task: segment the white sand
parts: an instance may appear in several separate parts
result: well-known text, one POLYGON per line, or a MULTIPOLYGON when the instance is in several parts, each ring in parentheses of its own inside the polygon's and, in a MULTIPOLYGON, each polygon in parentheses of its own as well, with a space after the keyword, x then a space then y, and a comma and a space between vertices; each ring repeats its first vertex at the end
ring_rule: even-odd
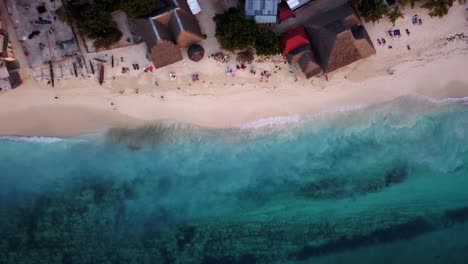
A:
MULTIPOLYGON (((120 76, 115 72, 115 80, 109 75, 103 86, 99 86, 95 78, 88 80, 78 78, 58 81, 55 89, 34 79, 26 79, 24 85, 11 92, 0 94, 0 135, 37 135, 66 136, 92 132, 112 126, 132 126, 163 119, 172 119, 212 127, 222 127, 239 126, 256 120, 273 117, 316 112, 344 106, 367 105, 387 101, 406 94, 420 94, 436 98, 468 96, 468 43, 466 39, 449 42, 445 39, 459 33, 468 34, 465 7, 454 6, 447 17, 430 19, 426 10, 408 10, 405 19, 397 21, 396 27, 402 31, 402 38, 391 40, 386 33, 392 26, 386 21, 373 25, 365 25, 373 41, 384 36, 388 45, 384 47, 374 43, 378 54, 329 74, 329 82, 322 78, 304 79, 301 75, 296 83, 281 58, 275 58, 277 62, 255 63, 257 75, 250 74, 248 70, 236 72, 236 78, 225 75, 226 66, 235 67, 235 62, 226 65, 207 58, 198 63, 186 60, 151 73, 143 73, 120 76), (260 82, 259 69, 278 71, 271 77, 260 82), (417 13, 423 20, 423 26, 412 26, 411 17, 417 13), (200 81, 193 83, 190 76, 195 72, 200 73, 200 81), (177 73, 177 80, 169 81, 169 74, 172 70, 177 73), (405 33, 406 27, 412 32, 409 38, 405 33), (406 45, 411 45, 411 51, 406 50, 406 45), (386 48, 390 43, 394 49, 386 48), (157 79, 159 86, 153 84, 157 79), (162 94, 165 100, 159 99, 162 94)), ((219 50, 217 43, 212 39, 214 28, 204 27, 206 33, 209 37, 203 44, 207 55, 219 50)), ((215 12, 205 9, 199 20, 208 21, 215 12)), ((214 1, 207 1, 203 4, 209 4, 214 1)))

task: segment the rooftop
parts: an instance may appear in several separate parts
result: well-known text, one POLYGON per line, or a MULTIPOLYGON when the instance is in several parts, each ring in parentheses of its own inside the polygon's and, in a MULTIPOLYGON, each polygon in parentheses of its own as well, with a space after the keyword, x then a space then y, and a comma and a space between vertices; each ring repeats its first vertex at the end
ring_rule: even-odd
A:
POLYGON ((280 2, 277 0, 245 0, 245 8, 246 16, 251 17, 258 23, 276 23, 277 21, 278 3, 280 2))
POLYGON ((15 28, 18 37, 22 43, 28 61, 31 67, 35 67, 43 64, 51 60, 55 61, 60 60, 79 51, 74 35, 70 26, 63 22, 59 21, 55 14, 55 10, 61 6, 62 1, 47 1, 25 0, 7 1, 8 6, 11 11, 11 18, 15 28))

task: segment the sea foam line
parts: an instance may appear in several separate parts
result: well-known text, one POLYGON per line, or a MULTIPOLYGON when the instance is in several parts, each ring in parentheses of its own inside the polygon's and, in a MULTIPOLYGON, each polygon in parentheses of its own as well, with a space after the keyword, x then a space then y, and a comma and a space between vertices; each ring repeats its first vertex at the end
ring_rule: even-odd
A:
POLYGON ((468 103, 468 96, 466 97, 448 97, 439 99, 424 95, 415 93, 416 94, 412 94, 413 97, 431 102, 432 103, 440 105, 449 104, 461 104, 459 103, 464 104, 468 103))
POLYGON ((256 120, 252 122, 247 123, 241 126, 241 129, 244 130, 258 129, 268 127, 274 127, 279 126, 290 125, 299 123, 302 119, 301 115, 296 114, 295 115, 283 116, 275 116, 256 120))
POLYGON ((13 136, 0 136, 0 140, 20 141, 38 143, 55 143, 63 141, 63 139, 55 137, 45 137, 35 136, 31 137, 13 136))
POLYGON ((301 115, 297 114, 286 116, 275 116, 256 120, 245 124, 240 127, 241 130, 249 130, 260 129, 264 128, 293 126, 301 123, 302 121, 309 120, 325 115, 343 113, 355 111, 363 109, 368 106, 364 104, 358 104, 356 105, 348 105, 330 108, 316 113, 305 115, 301 115))

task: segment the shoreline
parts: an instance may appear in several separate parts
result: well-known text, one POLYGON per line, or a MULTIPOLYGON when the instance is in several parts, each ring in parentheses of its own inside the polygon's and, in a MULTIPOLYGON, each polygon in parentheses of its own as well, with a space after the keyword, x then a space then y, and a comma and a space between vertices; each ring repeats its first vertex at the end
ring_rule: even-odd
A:
MULTIPOLYGON (((301 77, 296 81, 279 57, 263 63, 255 63, 256 69, 266 69, 273 73, 272 78, 264 79, 238 70, 236 78, 225 75, 227 65, 235 69, 235 65, 221 64, 207 58, 198 64, 187 60, 159 70, 151 74, 134 72, 131 76, 108 76, 103 85, 99 86, 94 78, 75 78, 58 80, 54 88, 30 77, 25 79, 22 87, 0 94, 0 136, 35 136, 72 137, 95 133, 114 127, 134 128, 149 123, 164 120, 169 120, 211 128, 241 127, 256 122, 266 121, 295 115, 299 116, 361 105, 373 105, 389 101, 402 96, 415 94, 439 100, 446 98, 462 98, 468 96, 468 75, 466 69, 468 58, 468 41, 467 37, 449 41, 450 37, 462 33, 468 37, 468 25, 464 17, 464 5, 452 8, 447 16, 441 19, 431 19, 423 12, 424 26, 412 28, 410 17, 421 9, 406 10, 405 19, 397 21, 397 28, 411 27, 411 36, 388 40, 393 46, 392 50, 374 43, 377 54, 328 74, 329 82, 322 78, 305 79, 301 77), (192 83, 191 74, 195 71, 200 74, 200 81, 192 83), (171 82, 168 72, 177 71, 177 80, 171 82), (406 49, 406 44, 411 44, 411 52, 406 49)), ((365 24, 373 41, 383 36, 392 25, 387 20, 373 25, 365 24)), ((206 50, 209 55, 214 50, 206 50)))
MULTIPOLYGON (((445 60, 450 63, 468 60, 467 54, 435 60, 422 67, 413 68, 408 74, 428 74, 432 79, 424 82, 434 82, 437 78, 440 85, 421 86, 407 83, 408 79, 390 76, 367 79, 361 88, 354 86, 338 87, 334 86, 320 90, 307 90, 307 86, 296 90, 284 88, 275 93, 270 93, 256 89, 235 94, 208 96, 195 97, 196 101, 205 102, 205 107, 198 107, 198 112, 192 112, 194 103, 182 100, 187 98, 171 91, 166 92, 167 101, 157 103, 152 107, 147 105, 149 100, 154 98, 146 94, 128 97, 115 97, 114 103, 121 106, 118 112, 99 106, 107 100, 108 94, 104 93, 102 97, 91 98, 89 94, 76 97, 64 94, 57 100, 53 99, 53 89, 36 90, 29 85, 27 89, 34 90, 14 91, 4 95, 15 97, 20 92, 28 94, 32 92, 41 104, 34 104, 11 107, 14 111, 5 111, 4 107, 0 106, 0 124, 9 124, 0 126, 0 136, 27 137, 53 137, 66 138, 98 133, 114 127, 135 128, 154 122, 167 120, 196 125, 208 128, 252 127, 262 123, 269 123, 286 119, 296 116, 300 118, 305 115, 345 111, 356 108, 367 107, 390 101, 402 96, 414 95, 437 101, 457 99, 468 97, 468 78, 452 70, 452 76, 446 75, 441 79, 430 73, 438 72, 440 67, 447 68, 446 64, 440 66, 440 60, 445 60), (247 101, 240 110, 235 109, 239 101, 247 101), (262 103, 248 98, 264 96, 262 103), (148 111, 145 115, 134 111, 142 110, 146 105, 148 111), (409 86, 405 88, 391 89, 402 83, 409 86), (186 108, 184 113, 172 110, 177 107, 186 108), (213 107, 218 104, 225 104, 225 109, 213 107), (152 112, 160 110, 159 115, 152 112), (86 101, 93 98, 96 102, 86 101), (208 111, 213 114, 204 116, 208 111), (377 86, 377 82, 384 85, 377 86)), ((0 104, 5 106, 3 99, 2 95, 0 104)))
MULTIPOLYGON (((78 129, 68 132, 61 130, 56 130, 49 133, 47 129, 41 129, 30 132, 24 130, 16 134, 12 134, 4 133, 4 129, 0 128, 0 139, 15 140, 24 141, 53 143, 68 139, 75 139, 91 137, 106 132, 110 129, 115 128, 136 129, 159 122, 166 122, 171 123, 176 122, 188 125, 192 125, 210 129, 219 129, 236 128, 242 130, 248 131, 279 126, 291 125, 292 127, 304 121, 307 121, 309 117, 325 115, 336 115, 356 111, 363 110, 399 99, 401 97, 413 96, 435 104, 455 104, 459 103, 468 104, 468 90, 467 95, 460 97, 451 97, 437 98, 419 94, 408 94, 388 100, 366 105, 343 105, 336 107, 326 108, 319 111, 300 114, 282 115, 256 119, 239 125, 231 126, 204 126, 194 123, 188 123, 176 120, 158 119, 146 121, 130 119, 132 124, 126 123, 121 120, 117 123, 111 124, 105 127, 101 125, 92 126, 88 123, 78 129)), ((30 114, 29 110, 23 112, 30 114)))

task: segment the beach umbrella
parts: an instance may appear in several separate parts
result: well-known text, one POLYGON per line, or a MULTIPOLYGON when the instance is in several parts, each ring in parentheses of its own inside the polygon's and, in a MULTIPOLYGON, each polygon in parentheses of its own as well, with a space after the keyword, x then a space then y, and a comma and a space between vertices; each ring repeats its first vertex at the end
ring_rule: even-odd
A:
POLYGON ((204 49, 201 45, 197 44, 193 44, 191 45, 190 45, 187 51, 189 59, 196 62, 200 61, 203 58, 204 54, 204 49))

